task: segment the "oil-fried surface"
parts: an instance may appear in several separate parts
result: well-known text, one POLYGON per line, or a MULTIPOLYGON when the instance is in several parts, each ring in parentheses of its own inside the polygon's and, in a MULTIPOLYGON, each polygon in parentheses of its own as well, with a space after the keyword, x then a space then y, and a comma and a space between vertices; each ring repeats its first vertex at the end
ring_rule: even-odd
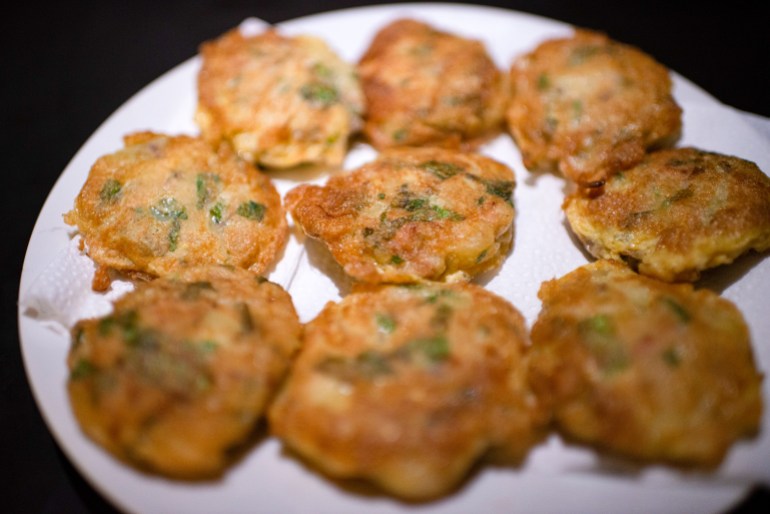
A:
POLYGON ((303 346, 288 380, 269 411, 270 431, 323 472, 337 478, 361 478, 372 481, 391 494, 413 500, 424 500, 446 494, 458 486, 473 464, 485 456, 507 463, 519 463, 541 436, 546 417, 527 385, 525 361, 528 335, 523 317, 506 301, 473 284, 433 285, 413 286, 383 286, 355 292, 337 303, 331 303, 305 327, 303 346))
POLYGON ((597 257, 626 261, 641 273, 668 281, 692 281, 698 278, 702 270, 730 263, 737 257, 750 250, 764 251, 770 248, 770 179, 753 163, 740 158, 689 147, 659 151, 648 155, 642 163, 607 180, 604 186, 594 191, 576 190, 565 199, 564 210, 571 227, 590 253, 597 257))
POLYGON ((681 127, 681 110, 671 95, 672 83, 667 69, 639 49, 614 41, 602 34, 578 29, 572 37, 548 40, 515 61, 511 69, 512 99, 507 114, 509 129, 521 152, 525 166, 531 170, 558 171, 569 179, 584 184, 601 180, 615 172, 633 165, 642 159, 647 149, 673 143, 678 139, 681 127))
POLYGON ((241 157, 267 167, 285 168, 307 163, 340 165, 345 157, 350 136, 360 129, 364 101, 354 66, 344 61, 321 39, 309 36, 285 37, 273 29, 257 35, 244 36, 237 28, 201 45, 202 66, 198 76, 198 104, 196 119, 204 137, 215 144, 223 140, 230 142, 241 157))
POLYGON ((557 426, 566 437, 635 460, 708 467, 719 464, 734 441, 758 431, 762 408, 761 377, 755 366, 748 329, 742 315, 732 303, 707 290, 694 290, 690 284, 673 285, 642 276, 613 261, 598 261, 543 284, 539 294, 544 306, 532 330, 531 377, 537 396, 552 405, 557 426))
POLYGON ((359 62, 358 69, 367 104, 367 111, 364 131, 371 144, 380 149, 396 146, 416 146, 473 147, 485 139, 498 134, 503 128, 508 95, 507 76, 498 69, 481 42, 441 31, 425 23, 410 19, 401 19, 393 22, 379 30, 359 62))
POLYGON ((84 239, 89 256, 101 267, 154 276, 163 276, 189 265, 224 264, 247 268, 256 273, 264 273, 275 263, 288 237, 288 226, 280 197, 269 179, 250 165, 241 161, 224 146, 216 153, 202 140, 188 136, 173 136, 144 132, 125 137, 125 148, 102 157, 94 164, 84 185, 76 199, 73 210, 65 214, 65 222, 76 226, 84 239))
POLYGON ((235 455, 233 451, 252 434, 285 375, 299 343, 301 327, 290 298, 278 285, 263 280, 245 270, 223 267, 190 268, 174 278, 163 278, 140 285, 117 302, 113 313, 102 318, 80 321, 73 330, 73 343, 68 358, 69 371, 68 391, 77 421, 88 436, 117 457, 144 470, 176 478, 193 479, 214 477, 222 473, 235 455))
POLYGON ((375 160, 347 173, 332 176, 324 186, 301 185, 288 192, 285 199, 287 208, 306 234, 323 242, 348 275, 362 282, 410 282, 422 280, 464 280, 483 271, 497 267, 506 256, 512 244, 514 212, 512 193, 515 185, 513 172, 506 166, 485 156, 444 149, 414 148, 387 150, 375 160))

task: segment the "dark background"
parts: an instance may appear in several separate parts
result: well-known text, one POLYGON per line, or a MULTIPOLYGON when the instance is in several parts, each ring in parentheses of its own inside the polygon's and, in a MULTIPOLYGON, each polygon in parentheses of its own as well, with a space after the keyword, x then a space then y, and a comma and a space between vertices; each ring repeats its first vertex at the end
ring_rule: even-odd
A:
MULTIPOLYGON (((16 317, 19 278, 26 246, 38 212, 55 180, 86 139, 118 107, 147 83, 196 53, 199 43, 217 36, 252 15, 273 23, 323 11, 374 3, 336 0, 328 2, 303 0, 131 1, 38 2, 21 0, 3 8, 2 18, 2 123, 3 165, 2 180, 3 258, 2 307, 3 319, 0 351, 0 511, 16 513, 63 513, 112 512, 108 504, 84 481, 59 450, 42 419, 30 391, 21 360, 16 317)), ((722 2, 716 8, 707 2, 661 1, 531 1, 487 1, 482 4, 509 8, 603 31, 614 38, 641 48, 672 69, 697 84, 723 102, 743 110, 770 117, 770 70, 768 25, 770 10, 762 0, 722 2)), ((736 508, 735 512, 754 512, 770 500, 768 489, 758 489, 736 508)))

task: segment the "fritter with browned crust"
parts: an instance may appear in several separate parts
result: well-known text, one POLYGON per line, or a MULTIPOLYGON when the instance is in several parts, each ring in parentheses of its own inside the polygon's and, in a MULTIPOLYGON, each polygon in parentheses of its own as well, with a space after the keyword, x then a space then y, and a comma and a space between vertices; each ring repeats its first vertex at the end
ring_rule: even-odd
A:
POLYGON ((668 281, 693 281, 698 279, 702 270, 729 263, 749 250, 763 251, 770 248, 770 179, 754 163, 737 157, 687 147, 657 151, 650 154, 639 164, 608 179, 602 187, 586 190, 578 189, 566 198, 563 207, 571 228, 592 255, 599 257, 625 261, 641 273, 668 281))
POLYGON ((285 198, 286 205, 295 220, 306 234, 323 242, 348 275, 359 281, 372 283, 389 282, 413 282, 423 280, 466 280, 479 273, 499 266, 512 245, 514 211, 512 194, 515 184, 513 172, 500 162, 478 154, 436 148, 411 148, 387 150, 375 160, 349 172, 332 176, 324 186, 304 184, 289 191, 285 198))
POLYGON ((512 97, 507 115, 509 129, 521 152, 525 166, 532 171, 556 171, 573 181, 583 184, 597 182, 616 172, 639 162, 648 149, 673 144, 680 136, 682 111, 672 96, 672 83, 667 69, 639 49, 613 40, 604 34, 578 29, 571 37, 547 40, 529 53, 518 58, 511 67, 512 97))
POLYGON ((202 44, 200 50, 202 62, 198 77, 198 104, 195 118, 205 139, 216 145, 223 141, 229 142, 241 157, 265 167, 285 168, 307 163, 336 166, 342 163, 347 151, 350 137, 361 128, 361 117, 364 106, 363 96, 353 65, 344 61, 321 39, 305 35, 290 37, 281 35, 277 30, 269 30, 260 34, 245 36, 236 28, 215 39, 202 44))
POLYGON ((546 418, 527 385, 525 356, 528 335, 523 317, 507 301, 473 284, 386 286, 354 292, 337 303, 329 303, 317 317, 305 326, 304 344, 290 375, 268 413, 271 431, 293 450, 330 477, 366 479, 402 499, 425 500, 447 494, 458 486, 474 464, 486 456, 500 463, 520 463, 542 434, 546 418))
POLYGON ((502 131, 508 94, 507 76, 499 70, 482 43, 439 30, 425 23, 410 19, 400 19, 389 24, 378 31, 357 65, 367 105, 364 132, 370 142, 379 149, 401 146, 439 146, 456 148, 462 146, 471 148, 502 131))
POLYGON ((185 266, 208 264, 226 264, 246 268, 256 273, 264 273, 275 263, 288 237, 288 225, 279 194, 267 177, 223 147, 217 153, 200 139, 188 136, 170 136, 143 131, 125 137, 125 147, 96 161, 75 201, 74 209, 65 214, 65 222, 77 227, 86 244, 88 255, 101 267, 152 276, 165 276, 185 266))
POLYGON ((569 439, 643 463, 656 462, 709 469, 722 461, 732 444, 741 438, 757 433, 762 413, 761 376, 755 365, 748 328, 741 313, 732 303, 707 290, 694 290, 690 284, 671 284, 645 277, 614 261, 597 261, 542 285, 539 295, 544 307, 532 329, 531 374, 533 386, 541 401, 550 403, 558 429, 569 439))
POLYGON ((67 388, 76 419, 85 433, 94 441, 120 459, 143 470, 179 479, 199 479, 219 476, 237 455, 236 451, 254 432, 288 369, 299 343, 301 327, 290 298, 282 288, 242 269, 216 266, 189 269, 172 278, 161 278, 142 284, 116 302, 112 313, 101 318, 81 321, 73 329, 73 343, 68 356, 69 377, 67 388))

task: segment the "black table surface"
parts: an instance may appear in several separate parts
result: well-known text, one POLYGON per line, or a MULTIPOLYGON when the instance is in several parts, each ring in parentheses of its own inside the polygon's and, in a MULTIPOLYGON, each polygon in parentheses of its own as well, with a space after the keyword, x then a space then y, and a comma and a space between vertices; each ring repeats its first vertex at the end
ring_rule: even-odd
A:
MULTIPOLYGON (((14 9, 4 9, 2 25, 2 128, 3 154, 10 157, 5 166, 2 209, 6 236, 3 253, 5 275, 2 287, 3 324, 0 345, 0 444, 2 461, 0 511, 16 513, 68 513, 113 512, 114 508, 87 483, 58 448, 32 396, 21 359, 17 321, 18 286, 26 245, 39 211, 56 179, 86 139, 112 112, 147 83, 195 54, 199 44, 233 27, 250 15, 275 23, 324 11, 373 4, 361 1, 259 0, 182 1, 144 0, 121 1, 96 1, 70 2, 13 2, 14 9)), ((678 1, 520 1, 487 1, 482 4, 518 10, 601 31, 618 40, 638 46, 681 75, 694 82, 722 102, 742 110, 770 117, 770 80, 768 23, 770 12, 765 2, 724 1, 719 5, 678 1)), ((766 488, 756 488, 730 512, 753 512, 767 506, 770 494, 766 488)), ((568 501, 563 512, 570 512, 568 501)))

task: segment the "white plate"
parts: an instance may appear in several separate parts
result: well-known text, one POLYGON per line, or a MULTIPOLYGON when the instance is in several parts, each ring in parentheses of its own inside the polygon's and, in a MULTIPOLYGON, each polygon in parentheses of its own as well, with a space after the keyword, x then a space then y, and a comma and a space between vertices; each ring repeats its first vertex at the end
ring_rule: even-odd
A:
MULTIPOLYGON (((280 443, 270 438, 260 443, 219 481, 208 483, 183 483, 145 475, 121 464, 83 436, 72 414, 65 389, 68 339, 63 331, 25 310, 31 291, 45 294, 45 282, 41 281, 68 246, 69 233, 61 214, 69 210, 95 159, 122 147, 122 135, 145 128, 168 133, 198 133, 193 121, 196 94, 195 79, 199 64, 197 57, 183 63, 143 89, 105 121, 77 153, 54 186, 40 214, 29 243, 20 283, 19 324, 23 357, 32 390, 47 423, 64 452, 90 482, 121 509, 133 512, 378 512, 548 512, 552 511, 717 512, 729 507, 747 491, 747 478, 756 478, 757 458, 768 455, 766 414, 762 439, 738 444, 717 474, 712 477, 687 481, 666 470, 655 469, 638 475, 602 474, 588 451, 564 447, 555 436, 535 450, 521 469, 486 469, 473 477, 459 492, 441 501, 420 505, 406 505, 387 497, 362 496, 343 489, 281 453, 280 443)), ((279 25, 287 34, 310 33, 326 39, 345 59, 356 61, 377 29, 398 16, 418 17, 441 28, 483 40, 501 68, 507 69, 513 59, 546 38, 568 33, 571 27, 555 21, 501 9, 454 4, 411 4, 349 9, 299 19, 279 25)), ((509 164, 517 174, 515 201, 517 208, 515 249, 500 271, 482 278, 483 285, 512 301, 532 324, 540 306, 535 294, 541 282, 567 272, 588 261, 567 231, 561 214, 562 182, 553 176, 534 178, 525 171, 518 152, 509 137, 501 136, 482 151, 509 164)), ((682 77, 674 74, 675 96, 685 110, 683 143, 753 159, 765 170, 770 169, 765 141, 735 114, 682 77)), ((770 259, 747 258, 727 269, 709 274, 707 284, 738 304, 750 324, 760 366, 766 370, 770 361, 770 320, 762 310, 770 280, 770 259)), ((339 299, 345 283, 333 265, 318 259, 322 252, 308 251, 293 239, 271 278, 289 288, 303 322, 312 318, 326 301, 339 299)), ((374 155, 370 147, 358 146, 345 164, 351 167, 374 155)), ((286 174, 275 177, 281 193, 299 182, 286 174)), ((770 398, 769 385, 765 380, 764 398, 770 398)))

